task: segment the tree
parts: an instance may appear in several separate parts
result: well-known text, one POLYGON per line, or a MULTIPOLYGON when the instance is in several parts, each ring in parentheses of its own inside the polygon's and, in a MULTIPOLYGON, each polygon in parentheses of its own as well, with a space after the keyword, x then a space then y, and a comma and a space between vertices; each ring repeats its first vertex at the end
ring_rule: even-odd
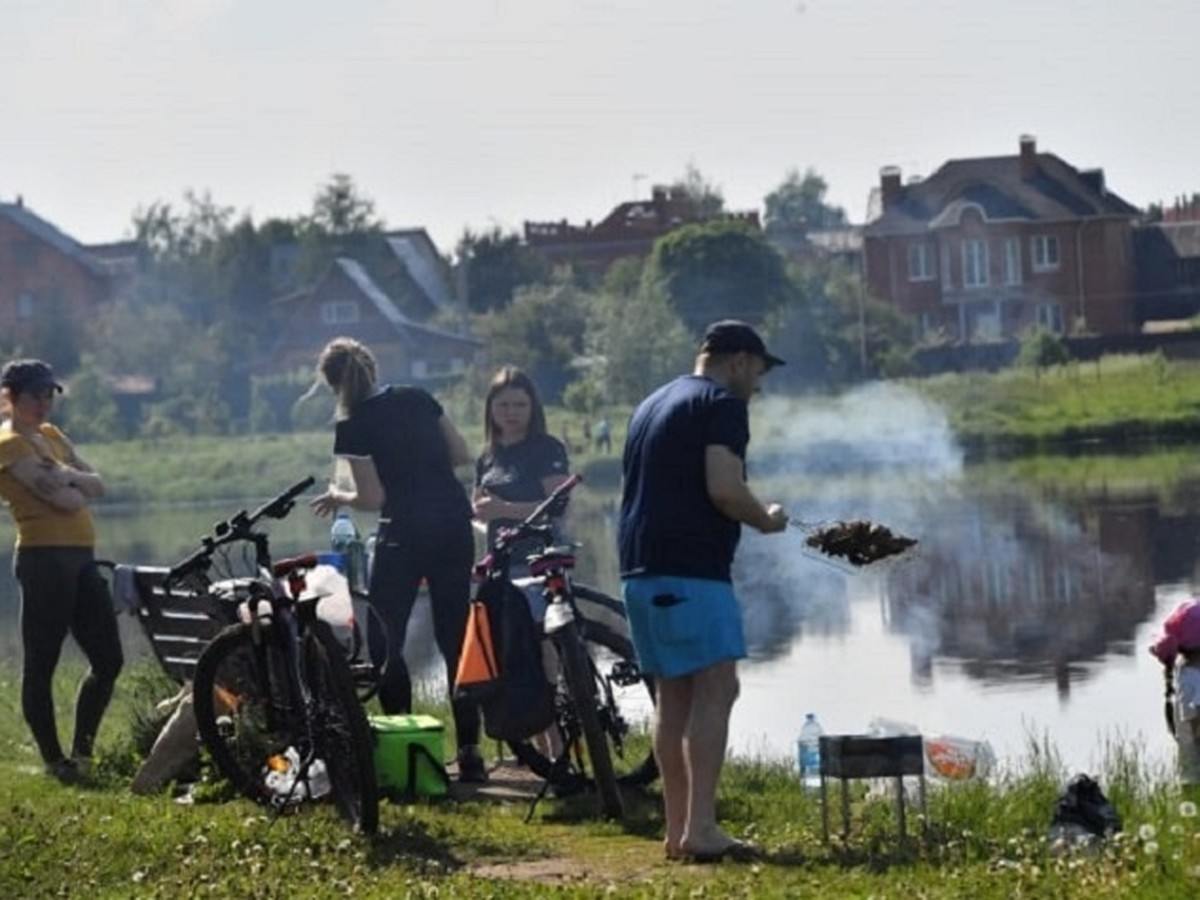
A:
POLYGON ((723 215, 725 210, 723 195, 719 187, 705 177, 693 164, 689 164, 683 176, 672 185, 672 190, 686 195, 695 205, 697 216, 702 220, 714 219, 723 215))
POLYGON ((744 221, 723 220, 684 226, 661 238, 654 244, 645 274, 651 284, 659 283, 672 307, 694 333, 700 334, 707 322, 732 316, 756 322, 786 303, 793 293, 781 255, 765 239, 761 233, 744 221))
POLYGON ((613 293, 602 293, 594 296, 589 306, 587 366, 581 370, 575 392, 588 398, 591 403, 635 404, 655 388, 672 378, 689 370, 696 351, 696 342, 671 305, 660 285, 650 283, 635 297, 613 293))
POLYGON ((524 245, 519 235, 515 232, 506 234, 497 226, 489 231, 477 234, 467 229, 459 240, 456 253, 460 266, 467 266, 466 282, 468 306, 471 311, 481 313, 506 309, 513 300, 515 291, 522 286, 546 281, 549 276, 549 268, 541 257, 524 245))
POLYGON ((797 228, 818 229, 841 227, 848 222, 843 208, 825 204, 825 197, 828 187, 827 182, 810 166, 802 177, 795 167, 788 171, 782 184, 765 197, 765 226, 768 231, 797 228))
POLYGON ((523 369, 535 380, 546 402, 558 402, 566 385, 574 376, 574 363, 584 353, 589 295, 568 282, 528 286, 519 290, 504 313, 492 312, 476 319, 476 331, 489 345, 491 369, 511 363, 523 369))
POLYGON ((326 184, 320 188, 314 197, 312 211, 308 221, 314 227, 328 236, 354 235, 383 230, 383 222, 376 215, 374 201, 360 192, 350 175, 342 173, 334 173, 326 184))

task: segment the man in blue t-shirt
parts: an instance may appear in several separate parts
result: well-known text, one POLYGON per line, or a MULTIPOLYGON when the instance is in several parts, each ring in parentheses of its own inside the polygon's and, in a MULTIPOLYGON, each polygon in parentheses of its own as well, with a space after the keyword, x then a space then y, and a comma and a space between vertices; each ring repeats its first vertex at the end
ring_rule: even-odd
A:
POLYGON ((630 422, 623 460, 624 481, 619 526, 619 549, 623 592, 640 667, 657 682, 655 752, 662 775, 666 826, 665 851, 668 858, 717 859, 747 855, 754 849, 722 832, 715 819, 716 788, 725 754, 730 713, 738 692, 736 661, 746 655, 740 612, 732 588, 730 570, 743 522, 767 534, 784 530, 788 516, 779 504, 763 505, 745 482, 745 452, 749 441, 748 402, 766 371, 784 362, 768 352, 760 336, 745 322, 725 320, 709 325, 692 373, 660 387, 640 404, 630 422))

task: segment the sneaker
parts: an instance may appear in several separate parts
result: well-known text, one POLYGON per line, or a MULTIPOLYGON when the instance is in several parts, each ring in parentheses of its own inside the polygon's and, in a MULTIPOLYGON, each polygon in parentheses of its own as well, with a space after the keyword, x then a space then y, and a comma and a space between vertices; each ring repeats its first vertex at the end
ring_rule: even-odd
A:
POLYGON ((76 785, 85 782, 85 777, 71 760, 64 758, 46 764, 46 773, 57 779, 60 783, 68 785, 76 785))
POLYGON ((465 745, 459 749, 457 756, 458 772, 458 779, 460 783, 471 783, 480 784, 489 782, 489 777, 477 745, 465 745))

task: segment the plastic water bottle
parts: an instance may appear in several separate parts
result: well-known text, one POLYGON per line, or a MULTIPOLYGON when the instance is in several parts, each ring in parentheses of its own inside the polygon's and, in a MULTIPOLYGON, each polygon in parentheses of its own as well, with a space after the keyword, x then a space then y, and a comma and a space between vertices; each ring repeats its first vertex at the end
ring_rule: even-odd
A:
POLYGON ((797 754, 799 773, 802 785, 808 789, 820 787, 820 739, 824 731, 814 713, 807 713, 797 743, 797 754))
POLYGON ((358 532, 353 520, 347 511, 339 510, 336 515, 330 530, 331 549, 335 552, 344 553, 349 553, 351 543, 358 538, 358 532))
POLYGON ((366 552, 365 546, 353 521, 348 512, 339 510, 331 527, 331 549, 335 552, 344 554, 345 566, 344 572, 351 590, 358 593, 365 593, 368 586, 366 552))

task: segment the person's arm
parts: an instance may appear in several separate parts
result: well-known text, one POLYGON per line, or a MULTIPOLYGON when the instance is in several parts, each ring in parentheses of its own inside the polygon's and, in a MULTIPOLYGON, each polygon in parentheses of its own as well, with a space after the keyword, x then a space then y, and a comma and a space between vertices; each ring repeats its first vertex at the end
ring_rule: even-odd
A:
POLYGON ((309 502, 310 507, 319 516, 324 517, 334 514, 339 507, 348 507, 359 511, 374 512, 382 509, 387 496, 372 457, 350 457, 349 462, 352 485, 348 490, 331 484, 326 491, 309 502))
POLYGON ((33 494, 56 510, 69 513, 81 509, 87 505, 88 499, 79 487, 71 483, 73 470, 31 454, 14 461, 8 466, 8 470, 14 478, 33 494))
POLYGON ((105 486, 103 480, 97 471, 79 456, 73 445, 67 442, 69 457, 65 468, 71 473, 67 483, 79 490, 88 500, 94 500, 103 497, 105 493, 105 486))
MULTIPOLYGON (((480 521, 489 522, 494 519, 523 520, 534 512, 544 500, 528 501, 507 501, 491 495, 484 488, 480 487, 475 490, 473 505, 474 517, 480 521)), ((570 477, 560 474, 555 474, 541 478, 545 498, 570 477)))
POLYGON ((446 416, 442 415, 438 421, 439 428, 447 448, 452 466, 458 467, 471 462, 471 456, 466 442, 454 425, 446 416))
POLYGON ((744 468, 742 460, 727 446, 714 444, 705 447, 705 471, 707 493, 714 504, 725 516, 755 528, 764 533, 776 533, 786 528, 788 518, 781 505, 773 503, 766 506, 753 495, 743 476, 744 468))

